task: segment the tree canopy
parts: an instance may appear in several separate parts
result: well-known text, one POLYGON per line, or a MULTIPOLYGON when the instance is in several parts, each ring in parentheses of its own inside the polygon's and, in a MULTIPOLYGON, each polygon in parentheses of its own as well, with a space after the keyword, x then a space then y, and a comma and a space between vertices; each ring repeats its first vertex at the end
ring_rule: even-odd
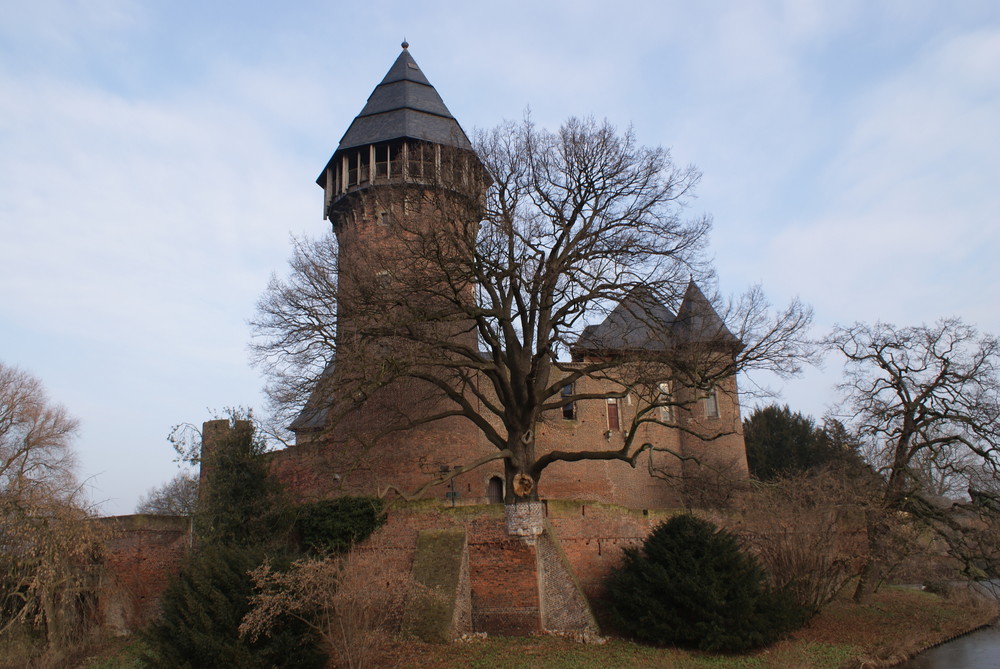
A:
POLYGON ((181 471, 173 478, 161 486, 157 486, 151 489, 138 500, 135 513, 161 515, 191 515, 195 513, 198 496, 198 478, 188 471, 181 471))
POLYGON ((857 451, 857 444, 840 421, 828 417, 822 425, 817 425, 811 417, 793 411, 787 406, 768 405, 754 410, 743 422, 748 464, 751 475, 763 481, 795 474, 826 465, 851 463, 861 466, 861 458, 857 451))

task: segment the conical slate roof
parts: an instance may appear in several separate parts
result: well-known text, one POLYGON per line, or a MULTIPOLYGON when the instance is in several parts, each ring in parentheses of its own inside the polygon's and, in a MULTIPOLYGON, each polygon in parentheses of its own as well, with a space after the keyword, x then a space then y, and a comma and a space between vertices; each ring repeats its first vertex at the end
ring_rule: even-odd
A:
POLYGON ((595 352, 664 351, 680 343, 701 342, 739 346, 739 340, 731 333, 693 279, 689 284, 677 315, 662 304, 647 290, 636 289, 623 299, 600 324, 587 326, 574 346, 574 350, 595 352))
MULTIPOLYGON (((472 146, 467 136, 408 51, 408 44, 404 42, 402 51, 383 79, 369 96, 367 103, 345 132, 331 162, 340 152, 361 146, 407 138, 470 150, 472 146)), ((325 184, 322 172, 316 183, 325 184)))
POLYGON ((689 284, 677 315, 675 327, 679 336, 687 341, 696 342, 711 342, 739 345, 739 340, 730 332, 709 301, 692 278, 689 284))

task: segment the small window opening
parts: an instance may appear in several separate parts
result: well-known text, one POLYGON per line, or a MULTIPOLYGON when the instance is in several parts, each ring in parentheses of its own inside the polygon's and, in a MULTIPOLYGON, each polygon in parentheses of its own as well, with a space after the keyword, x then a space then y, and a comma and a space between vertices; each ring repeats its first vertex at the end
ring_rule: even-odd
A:
POLYGON ((658 390, 659 416, 660 420, 664 422, 671 422, 674 418, 674 408, 671 403, 672 401, 671 392, 669 383, 664 382, 659 384, 658 390))
POLYGON ((410 145, 408 152, 409 161, 408 168, 408 174, 410 178, 420 181, 430 178, 433 174, 434 156, 432 147, 421 143, 410 145))
POLYGON ((347 182, 349 186, 357 185, 359 177, 359 155, 353 151, 348 157, 348 180, 347 182))
POLYGON ((616 431, 620 430, 619 409, 619 400, 616 398, 607 398, 607 419, 609 431, 616 431))
POLYGON ((359 152, 359 184, 364 184, 369 182, 370 178, 370 151, 369 147, 366 147, 359 152))
MULTIPOLYGON (((562 408, 562 414, 564 419, 568 420, 572 420, 576 418, 575 406, 575 402, 566 403, 562 408)), ((562 397, 565 398, 572 396, 574 393, 574 383, 563 385, 561 392, 562 397)))
POLYGON ((706 418, 719 418, 719 407, 717 390, 714 388, 709 391, 704 400, 705 406, 705 414, 706 418))
POLYGON ((389 155, 389 178, 398 179, 402 178, 403 174, 403 153, 402 144, 393 144, 388 147, 389 155))
POLYGON ((375 160, 375 178, 389 178, 389 173, 390 162, 389 153, 389 145, 374 146, 375 160))

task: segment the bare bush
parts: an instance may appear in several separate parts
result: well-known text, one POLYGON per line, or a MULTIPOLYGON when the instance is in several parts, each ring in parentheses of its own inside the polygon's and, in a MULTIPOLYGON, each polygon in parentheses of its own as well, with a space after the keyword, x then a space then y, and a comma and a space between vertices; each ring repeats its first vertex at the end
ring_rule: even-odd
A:
POLYGON ((859 569, 856 549, 864 528, 858 505, 867 493, 858 480, 840 470, 826 470, 779 479, 760 485, 747 497, 746 510, 747 526, 742 532, 745 540, 769 575, 773 586, 786 592, 812 615, 832 601, 859 569))
POLYGON ((26 372, 0 363, 0 637, 9 637, 26 629, 43 633, 48 655, 59 652, 81 637, 93 620, 93 591, 97 584, 91 571, 99 556, 100 534, 74 472, 75 455, 70 445, 78 424, 62 407, 51 403, 40 381, 26 372))
POLYGON ((298 560, 286 571, 275 571, 267 561, 251 573, 257 593, 251 600, 252 607, 240 626, 240 634, 254 640, 268 633, 282 617, 288 616, 300 620, 319 634, 331 655, 351 669, 361 669, 372 664, 373 658, 398 628, 404 601, 414 587, 408 571, 396 561, 387 558, 383 546, 352 547, 345 555, 298 560))

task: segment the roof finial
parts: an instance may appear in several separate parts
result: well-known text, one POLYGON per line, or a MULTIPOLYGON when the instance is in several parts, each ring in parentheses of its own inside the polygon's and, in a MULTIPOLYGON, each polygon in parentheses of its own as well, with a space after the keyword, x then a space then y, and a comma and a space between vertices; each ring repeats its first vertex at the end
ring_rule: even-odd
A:
POLYGON ((409 46, 409 44, 406 40, 405 36, 404 35, 404 39, 402 43, 401 42, 401 47, 405 50, 407 50, 409 46))

